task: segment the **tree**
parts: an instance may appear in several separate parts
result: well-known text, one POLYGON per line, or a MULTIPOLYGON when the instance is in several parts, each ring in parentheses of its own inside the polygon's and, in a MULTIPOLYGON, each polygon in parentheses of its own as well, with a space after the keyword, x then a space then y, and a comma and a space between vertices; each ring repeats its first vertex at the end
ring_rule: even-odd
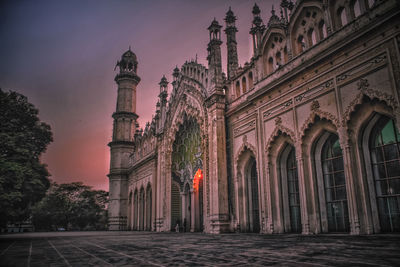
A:
POLYGON ((53 141, 51 131, 49 125, 39 120, 38 115, 38 110, 21 94, 14 92, 5 92, 0 89, 0 226, 5 226, 9 221, 10 223, 26 220, 30 215, 31 207, 36 203, 41 200, 49 186, 49 174, 45 165, 41 163, 39 157, 46 149, 49 143, 53 141))
POLYGON ((79 230, 92 229, 101 230, 106 229, 107 223, 107 212, 106 208, 108 201, 108 192, 101 190, 94 190, 89 186, 85 185, 81 182, 73 182, 75 183, 62 184, 52 183, 45 197, 34 207, 32 215, 33 224, 37 230, 53 230, 61 227, 70 230, 79 230))

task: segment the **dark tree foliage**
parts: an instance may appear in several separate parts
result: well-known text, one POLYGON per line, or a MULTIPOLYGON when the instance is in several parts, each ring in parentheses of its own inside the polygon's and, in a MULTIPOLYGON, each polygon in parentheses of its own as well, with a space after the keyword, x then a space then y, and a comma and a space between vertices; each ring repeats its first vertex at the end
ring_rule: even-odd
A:
POLYGON ((4 226, 8 223, 20 222, 29 218, 32 206, 43 198, 49 186, 49 174, 45 165, 40 163, 39 156, 45 151, 48 144, 53 140, 50 126, 45 123, 40 121, 38 117, 38 110, 29 102, 25 96, 15 92, 5 92, 0 89, 0 227, 4 226))
POLYGON ((52 183, 46 195, 33 209, 32 220, 36 230, 55 230, 61 228, 68 230, 103 230, 107 228, 107 212, 106 208, 108 201, 108 192, 101 190, 94 190, 89 186, 87 186, 80 182, 62 184, 52 183))

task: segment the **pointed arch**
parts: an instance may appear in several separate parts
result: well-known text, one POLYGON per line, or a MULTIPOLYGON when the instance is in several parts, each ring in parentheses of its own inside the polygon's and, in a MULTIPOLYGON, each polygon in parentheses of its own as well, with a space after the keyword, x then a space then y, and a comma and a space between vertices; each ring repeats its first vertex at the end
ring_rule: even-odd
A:
POLYGON ((153 230, 152 229, 152 201, 152 187, 150 182, 149 181, 146 187, 146 199, 145 203, 146 207, 146 221, 145 223, 146 227, 145 227, 147 231, 153 230))
POLYGON ((372 101, 376 99, 386 105, 394 111, 394 113, 398 112, 398 103, 393 96, 381 91, 375 90, 367 87, 369 86, 367 79, 361 79, 358 83, 359 89, 360 91, 354 99, 350 103, 347 107, 343 115, 343 118, 341 123, 343 127, 347 126, 348 122, 349 122, 352 115, 360 105, 362 105, 365 101, 365 97, 372 101))
POLYGON ((260 215, 260 194, 258 174, 258 165, 256 159, 255 148, 251 145, 247 143, 247 140, 243 140, 243 144, 237 154, 236 174, 235 177, 236 211, 237 226, 238 230, 245 232, 260 232, 261 228, 260 215))
POLYGON ((320 110, 318 101, 313 101, 312 105, 311 106, 311 112, 309 116, 303 124, 301 128, 301 139, 303 139, 305 135, 307 130, 312 127, 313 124, 318 120, 324 119, 330 122, 334 125, 336 129, 338 129, 340 125, 338 118, 332 114, 328 112, 320 110))
MULTIPOLYGON (((273 145, 275 139, 281 135, 286 135, 291 139, 293 143, 295 143, 297 139, 295 134, 294 131, 284 126, 279 122, 280 123, 276 123, 275 129, 274 129, 267 142, 265 148, 267 155, 271 152, 271 149, 273 145)), ((278 116, 277 120, 278 122, 280 118, 278 116)))

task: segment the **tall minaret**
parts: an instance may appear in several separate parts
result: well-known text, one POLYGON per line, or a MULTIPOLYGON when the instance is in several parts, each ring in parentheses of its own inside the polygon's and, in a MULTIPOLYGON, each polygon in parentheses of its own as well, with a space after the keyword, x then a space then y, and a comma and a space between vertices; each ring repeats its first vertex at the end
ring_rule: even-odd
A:
POLYGON ((222 27, 214 17, 214 19, 211 24, 208 28, 210 37, 210 39, 207 50, 208 52, 207 61, 208 59, 209 74, 209 78, 210 82, 208 88, 210 93, 216 90, 222 90, 222 76, 221 43, 222 45, 221 36, 221 29, 222 27))
POLYGON ((228 186, 227 167, 226 144, 225 111, 226 103, 225 94, 223 88, 223 83, 221 57, 221 27, 215 19, 214 19, 209 28, 210 40, 208 47, 208 53, 209 79, 211 82, 208 88, 208 97, 205 102, 208 116, 208 157, 209 161, 208 168, 208 179, 210 187, 210 198, 214 204, 210 205, 209 218, 211 222, 209 232, 214 233, 221 233, 229 230, 229 219, 228 186))
POLYGON ((136 88, 141 79, 137 74, 137 66, 138 64, 136 56, 130 49, 123 54, 120 61, 118 61, 116 67, 119 66, 119 73, 116 75, 115 80, 118 86, 118 92, 116 110, 112 116, 114 120, 112 142, 109 143, 111 153, 110 160, 109 187, 110 201, 108 210, 109 214, 109 230, 126 230, 127 219, 128 178, 126 173, 129 167, 130 159, 130 155, 134 149, 134 136, 136 129, 138 115, 136 113, 136 88))
POLYGON ((251 33, 253 37, 253 47, 254 57, 258 57, 261 53, 260 48, 262 35, 265 29, 265 25, 264 25, 260 15, 261 12, 257 4, 255 4, 252 11, 253 15, 252 27, 250 31, 250 35, 251 33))
POLYGON ((226 26, 225 32, 227 36, 227 67, 228 77, 229 79, 233 77, 238 67, 238 55, 237 51, 236 32, 239 32, 238 31, 235 25, 236 17, 232 11, 230 6, 225 18, 226 26))

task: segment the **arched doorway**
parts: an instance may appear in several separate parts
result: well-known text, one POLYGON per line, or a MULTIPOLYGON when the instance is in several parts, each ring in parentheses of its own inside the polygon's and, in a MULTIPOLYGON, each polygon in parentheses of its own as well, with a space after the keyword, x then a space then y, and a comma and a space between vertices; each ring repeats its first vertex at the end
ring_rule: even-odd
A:
POLYGON ((363 147, 365 155, 367 169, 370 168, 368 178, 371 182, 371 200, 376 199, 374 210, 377 210, 377 214, 381 232, 400 232, 400 142, 400 132, 396 126, 395 121, 388 117, 379 114, 375 114, 366 129, 365 138, 363 147))
POLYGON ((346 179, 344 171, 343 155, 338 136, 335 133, 325 132, 319 139, 316 144, 314 155, 315 159, 315 167, 317 178, 316 176, 319 189, 319 193, 323 232, 349 232, 350 228, 348 205, 347 200, 346 179))
POLYGON ((146 191, 146 230, 150 231, 153 228, 151 227, 152 221, 152 190, 150 184, 149 184, 146 191))
POLYGON ((178 223, 180 230, 187 231, 203 231, 203 190, 202 186, 203 174, 202 170, 203 168, 200 128, 199 124, 192 118, 188 118, 185 114, 183 122, 180 126, 175 138, 171 160, 172 181, 171 186, 171 230, 175 230, 178 223))
POLYGON ((143 231, 144 230, 144 226, 145 208, 145 198, 143 186, 140 191, 139 200, 139 211, 140 209, 139 216, 139 230, 143 231))
POLYGON ((248 232, 253 232, 257 233, 260 232, 260 225, 259 206, 258 183, 257 171, 255 158, 252 156, 249 160, 245 169, 244 174, 246 198, 246 211, 247 209, 246 215, 248 224, 246 228, 248 232))
POLYGON ((301 218, 300 199, 299 188, 299 184, 296 159, 295 153, 295 149, 291 144, 287 144, 282 152, 280 156, 279 166, 281 183, 281 191, 283 210, 283 216, 284 226, 285 232, 294 232, 298 233, 302 231, 301 218))

